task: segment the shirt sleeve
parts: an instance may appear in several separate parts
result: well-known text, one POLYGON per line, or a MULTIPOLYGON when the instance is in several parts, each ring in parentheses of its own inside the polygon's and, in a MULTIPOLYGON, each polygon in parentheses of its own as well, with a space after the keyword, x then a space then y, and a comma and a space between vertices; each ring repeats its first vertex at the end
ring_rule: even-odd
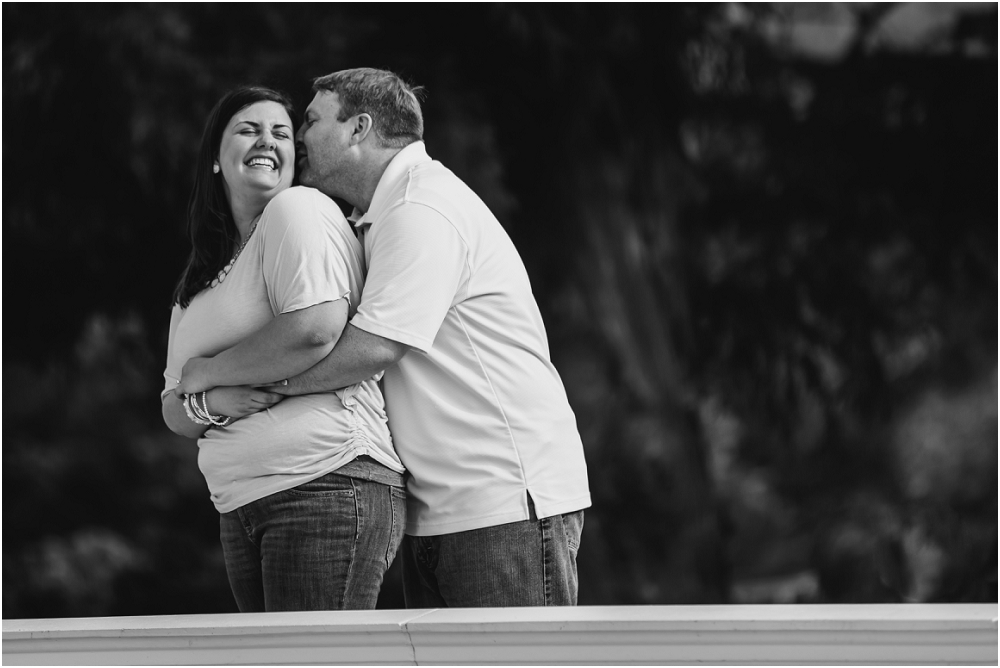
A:
POLYGON ((338 224, 347 225, 342 214, 332 201, 323 201, 314 193, 302 188, 291 188, 277 195, 266 207, 259 224, 263 232, 262 247, 262 265, 264 280, 273 312, 277 315, 350 296, 351 289, 346 258, 350 250, 342 247, 344 241, 333 227, 338 224))
POLYGON ((174 347, 176 332, 182 316, 183 310, 179 304, 175 304, 172 309, 169 328, 166 366, 164 373, 165 386, 161 393, 161 403, 165 396, 179 384, 182 367, 179 363, 174 352, 174 347))
POLYGON ((361 304, 351 323, 360 329, 428 352, 450 308, 460 300, 460 292, 468 277, 468 247, 456 228, 439 212, 423 204, 407 203, 394 209, 373 225, 368 234, 369 254, 369 271, 361 304))

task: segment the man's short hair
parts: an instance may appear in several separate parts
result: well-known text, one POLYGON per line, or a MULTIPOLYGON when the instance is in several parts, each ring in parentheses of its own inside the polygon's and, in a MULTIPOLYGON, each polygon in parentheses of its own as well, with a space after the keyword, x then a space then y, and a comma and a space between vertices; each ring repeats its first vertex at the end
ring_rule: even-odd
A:
POLYGON ((337 93, 341 107, 339 122, 361 113, 367 113, 372 117, 374 129, 380 148, 402 148, 416 141, 423 140, 423 120, 418 95, 424 91, 422 87, 409 85, 397 75, 389 71, 367 68, 356 68, 336 72, 314 79, 313 92, 325 91, 337 93))

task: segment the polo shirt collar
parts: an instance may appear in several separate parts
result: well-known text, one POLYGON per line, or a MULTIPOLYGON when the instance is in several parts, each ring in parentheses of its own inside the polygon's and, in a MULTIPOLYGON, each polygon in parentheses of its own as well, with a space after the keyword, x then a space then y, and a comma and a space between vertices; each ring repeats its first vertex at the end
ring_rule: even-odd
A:
POLYGON ((381 210, 386 204, 385 200, 394 189, 394 185, 412 168, 420 164, 431 161, 423 141, 418 141, 410 144, 397 153, 390 162, 380 179, 373 196, 372 203, 367 212, 363 212, 355 207, 348 219, 359 231, 362 227, 369 225, 376 220, 381 210))

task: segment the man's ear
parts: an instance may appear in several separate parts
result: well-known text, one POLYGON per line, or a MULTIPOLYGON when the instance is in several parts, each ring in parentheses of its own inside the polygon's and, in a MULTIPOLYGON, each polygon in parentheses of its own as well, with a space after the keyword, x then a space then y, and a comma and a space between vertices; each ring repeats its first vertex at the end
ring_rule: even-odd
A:
POLYGON ((361 113, 354 117, 350 140, 350 145, 355 146, 361 144, 373 131, 373 119, 368 113, 361 113))

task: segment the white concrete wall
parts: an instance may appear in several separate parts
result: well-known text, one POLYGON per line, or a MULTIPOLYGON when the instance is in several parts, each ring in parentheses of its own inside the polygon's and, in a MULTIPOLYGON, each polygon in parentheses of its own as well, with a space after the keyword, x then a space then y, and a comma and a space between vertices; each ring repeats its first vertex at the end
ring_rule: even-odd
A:
POLYGON ((997 604, 908 605, 669 606, 406 610, 242 614, 3 621, 3 665, 218 664, 644 664, 997 664, 997 604))

